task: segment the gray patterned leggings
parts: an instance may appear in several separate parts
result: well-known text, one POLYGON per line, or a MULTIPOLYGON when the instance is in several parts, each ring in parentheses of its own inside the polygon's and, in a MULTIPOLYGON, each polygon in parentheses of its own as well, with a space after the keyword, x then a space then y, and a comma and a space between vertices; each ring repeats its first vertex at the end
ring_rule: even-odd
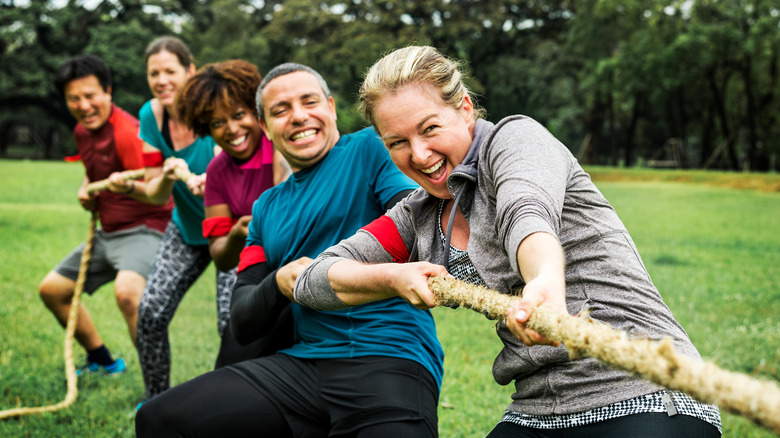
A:
MULTIPOLYGON (((146 400, 168 389, 170 385, 171 356, 168 332, 168 327, 185 293, 206 269, 211 261, 208 246, 192 246, 185 243, 176 225, 171 221, 165 232, 154 261, 138 311, 137 336, 137 348, 146 391, 146 400)), ((217 314, 218 330, 221 338, 228 324, 232 291, 236 278, 236 270, 228 272, 217 271, 216 279, 217 297, 217 314)))

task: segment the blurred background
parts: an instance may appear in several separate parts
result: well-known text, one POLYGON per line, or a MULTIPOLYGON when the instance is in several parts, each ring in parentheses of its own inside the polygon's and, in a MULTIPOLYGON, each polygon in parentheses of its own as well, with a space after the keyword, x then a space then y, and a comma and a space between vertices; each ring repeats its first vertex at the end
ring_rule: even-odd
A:
POLYGON ((755 171, 778 171, 780 148, 780 60, 780 7, 776 1, 584 0, 580 1, 452 0, 86 0, 78 1, 0 0, 0 158, 59 159, 76 151, 70 134, 73 122, 51 83, 58 64, 68 56, 85 53, 100 55, 111 66, 114 76, 114 102, 134 114, 151 95, 146 82, 143 52, 150 40, 165 34, 177 35, 190 45, 198 65, 240 57, 255 64, 263 74, 280 62, 293 61, 309 65, 322 72, 336 96, 341 131, 351 132, 365 125, 352 107, 364 71, 386 51, 411 44, 429 44, 462 61, 471 77, 469 84, 492 122, 511 114, 525 114, 542 122, 586 165, 755 171))

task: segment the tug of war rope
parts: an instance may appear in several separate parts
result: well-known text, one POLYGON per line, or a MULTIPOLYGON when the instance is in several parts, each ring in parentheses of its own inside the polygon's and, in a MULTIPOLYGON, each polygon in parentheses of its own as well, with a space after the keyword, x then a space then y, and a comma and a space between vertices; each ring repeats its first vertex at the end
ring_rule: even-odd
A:
POLYGON ((79 311, 81 294, 85 283, 93 245, 97 219, 97 212, 92 212, 89 231, 81 257, 79 270, 66 326, 66 331, 64 345, 65 370, 67 382, 67 392, 64 400, 56 404, 37 407, 21 407, 0 411, 0 419, 25 415, 55 411, 69 407, 76 399, 78 394, 76 373, 73 356, 73 340, 79 311))
MULTIPOLYGON (((743 374, 725 370, 711 363, 694 359, 676 352, 670 339, 655 340, 645 339, 631 339, 625 332, 617 330, 586 315, 576 316, 555 312, 544 306, 539 306, 533 310, 526 325, 549 339, 560 342, 567 348, 572 359, 589 356, 615 368, 630 372, 669 389, 684 392, 702 402, 715 405, 724 410, 743 416, 780 436, 780 388, 775 382, 759 380, 743 374)), ((437 299, 437 305, 465 307, 482 313, 492 319, 503 320, 516 297, 464 282, 448 276, 429 277, 429 286, 437 299)))
MULTIPOLYGON (((73 341, 80 305, 80 298, 86 280, 96 228, 97 218, 97 212, 92 212, 91 220, 88 234, 80 261, 79 271, 75 286, 65 332, 64 350, 65 370, 67 385, 67 392, 64 400, 56 404, 37 407, 21 407, 0 411, 0 420, 7 418, 55 411, 69 407, 76 399, 78 394, 77 379, 73 356, 73 341)), ((105 179, 87 185, 87 192, 91 194, 108 189, 109 180, 105 179)), ((122 178, 126 180, 136 180, 144 177, 145 169, 138 169, 121 172, 122 178)), ((173 170, 177 178, 185 182, 193 175, 189 170, 177 167, 173 170)))

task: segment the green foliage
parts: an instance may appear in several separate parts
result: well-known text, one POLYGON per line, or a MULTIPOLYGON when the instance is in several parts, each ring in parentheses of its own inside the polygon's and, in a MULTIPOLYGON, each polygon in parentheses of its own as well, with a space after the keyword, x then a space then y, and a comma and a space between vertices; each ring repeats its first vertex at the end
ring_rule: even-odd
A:
POLYGON ((84 53, 91 53, 101 57, 112 68, 112 75, 115 85, 113 89, 113 100, 132 114, 137 114, 141 107, 151 96, 144 72, 143 62, 139 66, 139 53, 142 57, 146 46, 150 40, 148 28, 140 21, 135 18, 125 23, 113 23, 95 35, 84 49, 84 53))
POLYGON ((568 42, 571 52, 582 59, 581 91, 587 110, 588 131, 595 137, 593 161, 616 164, 618 156, 611 150, 607 162, 603 148, 616 137, 625 139, 624 162, 634 164, 634 145, 639 155, 653 155, 669 137, 681 139, 689 156, 685 166, 696 167, 706 165, 733 169, 752 168, 765 170, 771 167, 770 158, 780 152, 780 144, 774 141, 778 115, 777 108, 778 28, 780 21, 776 8, 765 2, 751 3, 738 1, 720 2, 622 2, 595 1, 578 4, 579 17, 573 20, 568 42), (725 142, 725 153, 716 147, 725 142), (598 137, 606 132, 607 139, 598 137))
POLYGON ((254 64, 264 71, 268 68, 264 63, 268 59, 270 52, 269 42, 255 30, 252 15, 245 13, 238 13, 246 2, 238 0, 218 0, 211 3, 210 26, 204 30, 198 29, 194 23, 187 23, 182 35, 189 44, 199 66, 209 63, 222 61, 230 59, 243 59, 254 64))
MULTIPOLYGON (((775 230, 780 211, 777 192, 748 191, 670 182, 675 175, 682 181, 702 183, 724 180, 721 184, 739 187, 755 178, 769 185, 780 182, 780 176, 730 173, 670 172, 589 168, 596 182, 628 228, 659 291, 704 358, 727 369, 780 383, 780 332, 777 317, 780 312, 780 249, 780 235, 775 230), (657 182, 625 182, 639 177, 657 182)), ((38 282, 72 248, 85 238, 90 217, 76 202, 75 194, 83 175, 82 165, 57 162, 0 161, 0 234, 0 299, 0 409, 58 403, 66 393, 62 354, 63 331, 37 297, 38 282)), ((133 424, 134 408, 144 392, 137 358, 109 284, 84 299, 107 346, 127 359, 129 372, 110 378, 84 378, 79 381, 79 397, 71 408, 57 412, 0 421, 0 437, 46 436, 134 436, 133 424)), ((492 362, 501 347, 491 321, 466 309, 439 308, 434 310, 438 335, 445 350, 445 373, 439 405, 439 425, 441 437, 460 438, 486 436, 511 400, 512 387, 498 386, 491 377, 492 362)), ((177 384, 210 370, 218 348, 215 310, 214 273, 211 267, 188 293, 170 327, 173 360, 172 383, 177 384)), ((723 413, 724 437, 767 438, 774 435, 737 416, 723 413)), ((77 361, 83 353, 76 344, 77 361)))
MULTIPOLYGON (((348 132, 363 126, 352 107, 364 71, 384 52, 411 44, 432 44, 449 56, 462 60, 471 77, 468 82, 493 121, 515 113, 529 114, 547 126, 570 148, 582 151, 581 160, 588 164, 632 165, 672 157, 663 149, 671 139, 679 144, 678 161, 686 168, 777 170, 780 151, 780 9, 770 1, 630 1, 602 0, 525 2, 517 0, 478 1, 468 0, 286 0, 186 0, 103 0, 89 10, 83 1, 70 1, 64 7, 54 2, 29 2, 23 7, 7 1, 0 6, 0 126, 7 133, 13 125, 28 125, 38 132, 49 131, 52 125, 73 123, 50 85, 54 70, 64 57, 91 51, 107 58, 117 77, 115 101, 134 113, 148 96, 142 57, 145 44, 161 34, 177 34, 190 44, 199 65, 240 57, 257 65, 261 73, 284 61, 297 61, 317 68, 329 82, 342 110, 339 128, 348 132)), ((11 140, 0 134, 0 154, 11 140)))
POLYGON ((338 1, 324 2, 309 0, 287 1, 274 15, 270 23, 262 29, 261 33, 268 40, 273 52, 269 68, 281 62, 297 62, 308 65, 320 72, 326 79, 339 107, 339 128, 348 133, 362 127, 362 122, 353 109, 362 75, 378 58, 381 54, 394 48, 403 46, 420 38, 410 27, 400 26, 393 17, 401 11, 391 3, 382 6, 365 3, 346 5, 338 1))
MULTIPOLYGON (((87 53, 95 54, 102 57, 112 69, 115 102, 132 113, 136 113, 149 95, 142 63, 143 50, 151 35, 168 32, 166 24, 155 16, 145 13, 140 2, 101 2, 89 10, 80 2, 70 1, 66 7, 56 7, 50 2, 30 2, 27 7, 0 6, 0 35, 5 43, 0 46, 0 123, 6 135, 14 125, 26 126, 36 133, 47 133, 43 139, 46 159, 72 152, 67 134, 74 122, 53 86, 54 76, 59 65, 67 57, 87 53), (62 141, 64 145, 53 144, 62 141), (50 134, 56 131, 59 135, 50 134)), ((5 156, 7 143, 12 140, 3 135, 0 139, 0 150, 5 156)))

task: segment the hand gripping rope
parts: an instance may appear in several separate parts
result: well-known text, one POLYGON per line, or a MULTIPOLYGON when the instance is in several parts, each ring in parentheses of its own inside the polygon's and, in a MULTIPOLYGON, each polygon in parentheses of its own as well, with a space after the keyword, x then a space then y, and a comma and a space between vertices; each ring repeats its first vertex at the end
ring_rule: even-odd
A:
MULTIPOLYGON (((548 338, 563 343, 567 348, 572 359, 588 356, 595 358, 615 368, 630 372, 669 389, 681 391, 704 403, 713 404, 730 412, 743 416, 780 436, 780 387, 774 382, 758 380, 743 374, 724 370, 711 363, 696 360, 680 354, 675 351, 671 340, 630 339, 625 332, 617 330, 586 315, 576 317, 555 312, 543 305, 532 310, 527 326, 548 338)), ((460 281, 451 277, 435 276, 429 278, 428 284, 436 297, 438 305, 458 305, 480 312, 493 319, 504 320, 508 309, 517 297, 460 281)))
MULTIPOLYGON (((145 168, 140 168, 142 169, 129 170, 121 172, 122 178, 126 180, 135 180, 143 178, 145 175, 145 168)), ((107 189, 109 184, 109 179, 104 179, 87 185, 87 189, 88 193, 92 193, 101 191, 107 189)), ((187 169, 176 167, 174 171, 175 176, 180 180, 186 183, 193 174, 187 169)))
MULTIPOLYGON (((64 355, 67 384, 67 392, 64 400, 56 404, 38 407, 21 407, 0 411, 0 420, 6 418, 55 411, 69 407, 76 399, 78 394, 77 379, 73 356, 73 342, 80 305, 80 299, 86 279, 96 230, 97 212, 92 212, 88 234, 80 261, 80 265, 67 322, 64 344, 64 355)), ((88 194, 104 190, 108 187, 108 179, 90 183, 87 187, 88 194)), ((122 172, 123 178, 127 180, 134 179, 141 179, 144 175, 144 168, 122 172)))
MULTIPOLYGON (((145 175, 145 168, 140 168, 142 169, 127 170, 120 173, 125 180, 135 180, 143 178, 145 175)), ((87 189, 88 193, 94 193, 107 189, 109 184, 109 179, 104 179, 87 185, 87 189)), ((174 169, 175 176, 180 180, 186 183, 193 174, 188 169, 178 168, 178 167, 174 169)))
MULTIPOLYGON (((175 175, 177 179, 185 183, 191 178, 194 174, 190 172, 188 168, 176 167, 173 170, 175 175)), ((166 159, 166 163, 171 161, 175 159, 175 157, 171 157, 166 159)))
MULTIPOLYGON (((143 178, 145 174, 145 169, 141 169, 129 170, 121 172, 120 173, 125 180, 135 180, 143 178)), ((100 181, 94 182, 87 185, 87 189, 88 193, 93 193, 101 191, 107 189, 109 184, 109 180, 105 179, 100 181)))

